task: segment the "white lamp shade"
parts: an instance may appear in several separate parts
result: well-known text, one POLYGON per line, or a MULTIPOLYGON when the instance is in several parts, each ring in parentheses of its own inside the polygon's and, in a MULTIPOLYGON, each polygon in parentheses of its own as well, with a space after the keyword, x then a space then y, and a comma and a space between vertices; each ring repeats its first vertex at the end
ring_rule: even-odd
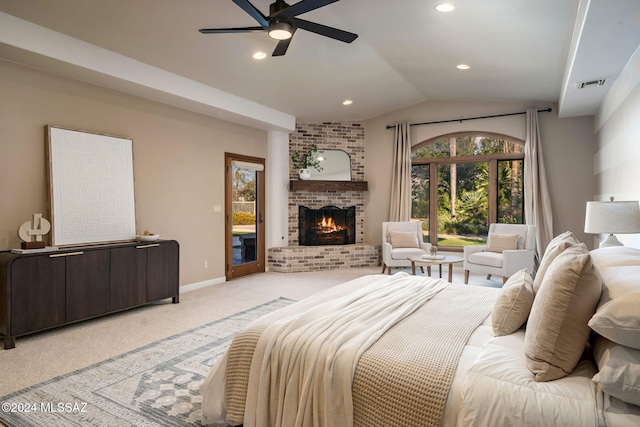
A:
POLYGON ((587 202, 584 232, 592 234, 621 234, 640 233, 640 206, 638 201, 591 201, 587 202))

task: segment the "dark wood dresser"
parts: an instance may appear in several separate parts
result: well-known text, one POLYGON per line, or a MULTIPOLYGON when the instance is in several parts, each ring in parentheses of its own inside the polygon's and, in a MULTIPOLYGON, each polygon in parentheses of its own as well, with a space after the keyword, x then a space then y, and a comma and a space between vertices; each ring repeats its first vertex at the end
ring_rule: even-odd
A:
POLYGON ((15 338, 24 335, 142 305, 171 297, 173 303, 179 303, 179 243, 173 240, 160 240, 153 242, 134 242, 66 248, 57 251, 26 254, 16 254, 9 251, 0 252, 0 334, 4 335, 4 349, 15 348, 15 338))

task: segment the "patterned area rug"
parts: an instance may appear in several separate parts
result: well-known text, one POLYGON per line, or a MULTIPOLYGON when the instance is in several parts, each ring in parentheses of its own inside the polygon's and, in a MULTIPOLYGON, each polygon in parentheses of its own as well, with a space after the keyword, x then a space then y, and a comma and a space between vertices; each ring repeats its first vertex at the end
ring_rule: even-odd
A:
POLYGON ((105 361, 1 397, 0 421, 11 427, 58 426, 201 426, 201 398, 199 387, 217 358, 225 352, 237 331, 250 322, 270 312, 295 302, 284 297, 275 300, 183 333, 178 334, 105 361))

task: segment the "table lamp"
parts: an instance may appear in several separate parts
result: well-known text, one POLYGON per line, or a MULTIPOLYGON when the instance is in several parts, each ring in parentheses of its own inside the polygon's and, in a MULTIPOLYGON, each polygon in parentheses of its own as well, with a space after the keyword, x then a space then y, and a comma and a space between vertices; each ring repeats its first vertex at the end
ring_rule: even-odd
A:
POLYGON ((600 247, 619 246, 624 246, 613 234, 627 234, 640 233, 640 206, 638 201, 615 201, 612 196, 609 201, 587 201, 584 233, 593 234, 610 234, 600 245, 600 247))

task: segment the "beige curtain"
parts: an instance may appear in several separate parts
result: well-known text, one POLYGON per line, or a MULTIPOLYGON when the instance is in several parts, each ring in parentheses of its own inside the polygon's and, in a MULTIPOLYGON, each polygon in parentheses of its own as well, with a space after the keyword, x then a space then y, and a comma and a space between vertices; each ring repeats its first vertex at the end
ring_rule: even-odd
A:
POLYGON ((411 216, 411 171, 412 167, 411 156, 410 125, 407 123, 396 124, 394 135, 395 140, 394 149, 390 206, 389 221, 409 221, 411 216))
POLYGON ((526 110, 526 129, 524 169, 524 195, 526 224, 537 226, 537 237, 536 242, 538 257, 542 257, 547 246, 553 237, 553 228, 552 211, 547 182, 540 138, 537 109, 531 108, 526 110))

